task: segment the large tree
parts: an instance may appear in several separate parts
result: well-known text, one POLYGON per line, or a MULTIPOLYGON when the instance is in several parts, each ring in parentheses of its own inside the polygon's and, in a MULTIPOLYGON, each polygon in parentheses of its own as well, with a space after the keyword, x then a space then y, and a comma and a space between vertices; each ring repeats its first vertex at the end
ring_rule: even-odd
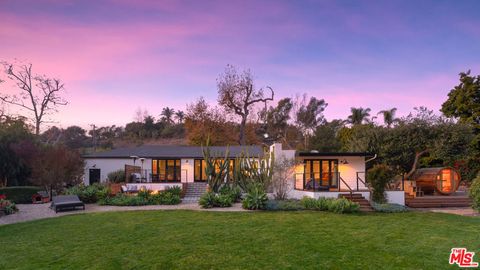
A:
POLYGON ((351 113, 348 117, 346 121, 348 123, 352 125, 360 125, 364 123, 367 123, 371 120, 369 120, 371 108, 366 108, 358 107, 360 108, 351 107, 351 113))
POLYGON ((337 137, 338 133, 343 129, 344 125, 343 121, 338 119, 323 123, 316 128, 315 132, 310 141, 310 148, 322 152, 336 152, 340 151, 342 146, 340 141, 337 137))
POLYGON ((175 119, 176 119, 178 124, 180 124, 184 122, 185 117, 185 113, 183 111, 179 110, 175 112, 175 119))
POLYGON ((17 155, 15 147, 18 144, 24 141, 33 141, 34 139, 30 131, 28 126, 23 118, 16 118, 8 116, 4 118, 0 118, 0 186, 7 186, 25 184, 29 174, 29 170, 21 158, 17 155))
POLYGON ((235 126, 226 120, 224 112, 218 108, 209 106, 209 105, 202 96, 196 101, 187 105, 187 110, 185 118, 185 128, 187 137, 189 144, 196 145, 203 145, 209 138, 211 145, 223 145, 235 143, 235 126))
POLYGON ((320 124, 324 123, 325 119, 323 113, 328 104, 322 99, 318 99, 314 97, 311 97, 308 103, 299 105, 296 112, 296 118, 295 122, 300 129, 304 137, 304 147, 308 149, 308 137, 314 133, 316 129, 320 124))
POLYGON ((40 148, 32 161, 31 165, 32 173, 31 182, 36 185, 44 187, 51 192, 54 190, 60 190, 67 186, 77 184, 81 182, 81 178, 84 173, 84 161, 78 152, 71 150, 60 144, 58 145, 46 145, 40 148))
POLYGON ((476 76, 471 76, 469 71, 460 73, 460 84, 456 86, 449 92, 447 101, 445 101, 442 105, 441 111, 448 117, 456 117, 462 122, 471 125, 477 135, 473 142, 474 147, 480 152, 480 75, 476 76))
POLYGON ((162 109, 161 116, 162 121, 163 121, 168 124, 174 124, 173 119, 175 112, 176 111, 172 108, 166 107, 162 109))
POLYGON ((398 120, 395 116, 397 109, 398 108, 393 108, 391 109, 383 110, 378 113, 377 115, 381 114, 383 117, 383 121, 385 125, 389 128, 398 120))
POLYGON ((246 141, 245 131, 248 118, 255 104, 269 101, 273 101, 274 96, 274 92, 272 88, 268 86, 266 87, 269 91, 270 95, 266 96, 263 88, 257 89, 254 87, 253 76, 250 70, 245 70, 242 72, 238 72, 235 67, 228 64, 223 74, 217 79, 218 97, 218 102, 228 113, 232 113, 240 118, 239 143, 241 145, 245 145, 246 141))
POLYGON ((40 128, 43 123, 47 122, 46 116, 57 111, 59 106, 68 104, 67 102, 61 95, 64 90, 64 85, 59 79, 46 77, 46 76, 33 73, 32 68, 32 64, 27 64, 15 65, 4 61, 3 64, 7 77, 15 84, 19 91, 17 94, 0 94, 0 100, 6 103, 25 109, 31 113, 32 115, 31 119, 35 126, 35 134, 40 135, 40 128))
POLYGON ((271 106, 265 113, 265 110, 262 111, 262 117, 265 121, 265 127, 262 131, 266 133, 271 140, 275 141, 281 139, 285 139, 287 135, 286 133, 287 131, 288 123, 293 105, 291 98, 286 98, 279 100, 276 107, 271 106))

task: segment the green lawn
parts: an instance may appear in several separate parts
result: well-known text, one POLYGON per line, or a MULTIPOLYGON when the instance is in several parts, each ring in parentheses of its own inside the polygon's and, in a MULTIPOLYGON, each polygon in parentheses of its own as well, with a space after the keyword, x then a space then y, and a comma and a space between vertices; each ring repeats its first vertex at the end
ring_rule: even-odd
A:
POLYGON ((428 213, 342 215, 319 212, 242 212, 146 211, 82 214, 12 225, 0 226, 0 269, 177 269, 383 269, 387 268, 410 269, 457 269, 448 265, 449 250, 453 247, 466 247, 480 255, 480 218, 428 213))

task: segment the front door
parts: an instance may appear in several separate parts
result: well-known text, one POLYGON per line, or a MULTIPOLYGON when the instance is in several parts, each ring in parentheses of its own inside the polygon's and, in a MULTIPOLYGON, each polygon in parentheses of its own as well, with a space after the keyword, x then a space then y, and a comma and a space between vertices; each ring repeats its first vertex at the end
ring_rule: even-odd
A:
POLYGON ((89 169, 89 183, 90 185, 95 183, 99 183, 100 181, 101 170, 99 169, 89 169))
POLYGON ((327 190, 330 188, 334 188, 338 187, 338 160, 328 159, 330 160, 317 159, 319 160, 305 160, 305 189, 314 190, 327 190))

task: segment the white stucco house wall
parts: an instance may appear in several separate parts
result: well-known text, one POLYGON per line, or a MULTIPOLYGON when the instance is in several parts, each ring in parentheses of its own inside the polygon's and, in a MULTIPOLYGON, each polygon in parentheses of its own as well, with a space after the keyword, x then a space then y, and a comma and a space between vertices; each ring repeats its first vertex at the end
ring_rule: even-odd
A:
MULTIPOLYGON (((112 149, 113 150, 85 155, 84 158, 86 162, 84 184, 88 185, 97 182, 106 182, 108 174, 114 171, 125 169, 125 165, 133 165, 140 167, 140 178, 134 180, 128 179, 129 185, 137 185, 153 190, 161 190, 171 186, 184 186, 196 182, 206 182, 202 148, 197 146, 151 145, 145 145, 137 147, 112 149)), ((288 198, 300 199, 306 196, 314 198, 327 197, 337 198, 341 194, 346 194, 352 192, 362 194, 364 198, 370 198, 370 191, 365 185, 365 178, 366 164, 374 155, 367 153, 350 152, 330 153, 324 153, 316 151, 305 152, 283 149, 281 143, 274 143, 267 150, 273 152, 276 160, 285 159, 295 160, 296 164, 294 174, 289 182, 288 198)), ((252 157, 259 157, 263 156, 265 148, 261 146, 230 146, 228 157, 233 161, 238 156, 246 152, 252 157)), ((387 191, 387 198, 389 202, 405 205, 404 191, 387 191)), ((210 148, 213 155, 217 153, 219 157, 224 157, 227 147, 215 146, 210 148)))
MULTIPOLYGON (((197 182, 206 182, 206 177, 202 172, 204 168, 202 147, 196 146, 154 145, 143 145, 137 147, 121 148, 85 155, 83 157, 85 161, 84 184, 88 185, 98 182, 103 183, 107 182, 109 173, 119 170, 125 170, 125 165, 138 166, 140 169, 140 178, 135 181, 128 179, 129 185, 133 185, 142 186, 152 190, 162 190, 168 187, 197 182)), ((251 146, 210 146, 211 155, 223 158, 228 148, 228 157, 232 160, 243 153, 247 153, 252 157, 260 157, 264 155, 264 150, 262 146, 253 145, 251 146)))

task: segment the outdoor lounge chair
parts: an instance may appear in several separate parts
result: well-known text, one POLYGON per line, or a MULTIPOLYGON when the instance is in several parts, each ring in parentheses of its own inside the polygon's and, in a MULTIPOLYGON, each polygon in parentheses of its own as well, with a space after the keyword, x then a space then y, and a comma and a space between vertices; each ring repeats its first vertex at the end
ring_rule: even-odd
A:
POLYGON ((50 207, 51 208, 57 213, 60 210, 68 209, 75 210, 77 206, 78 207, 82 207, 84 211, 85 209, 85 204, 81 201, 80 200, 78 196, 74 195, 63 195, 59 196, 54 196, 50 207))

